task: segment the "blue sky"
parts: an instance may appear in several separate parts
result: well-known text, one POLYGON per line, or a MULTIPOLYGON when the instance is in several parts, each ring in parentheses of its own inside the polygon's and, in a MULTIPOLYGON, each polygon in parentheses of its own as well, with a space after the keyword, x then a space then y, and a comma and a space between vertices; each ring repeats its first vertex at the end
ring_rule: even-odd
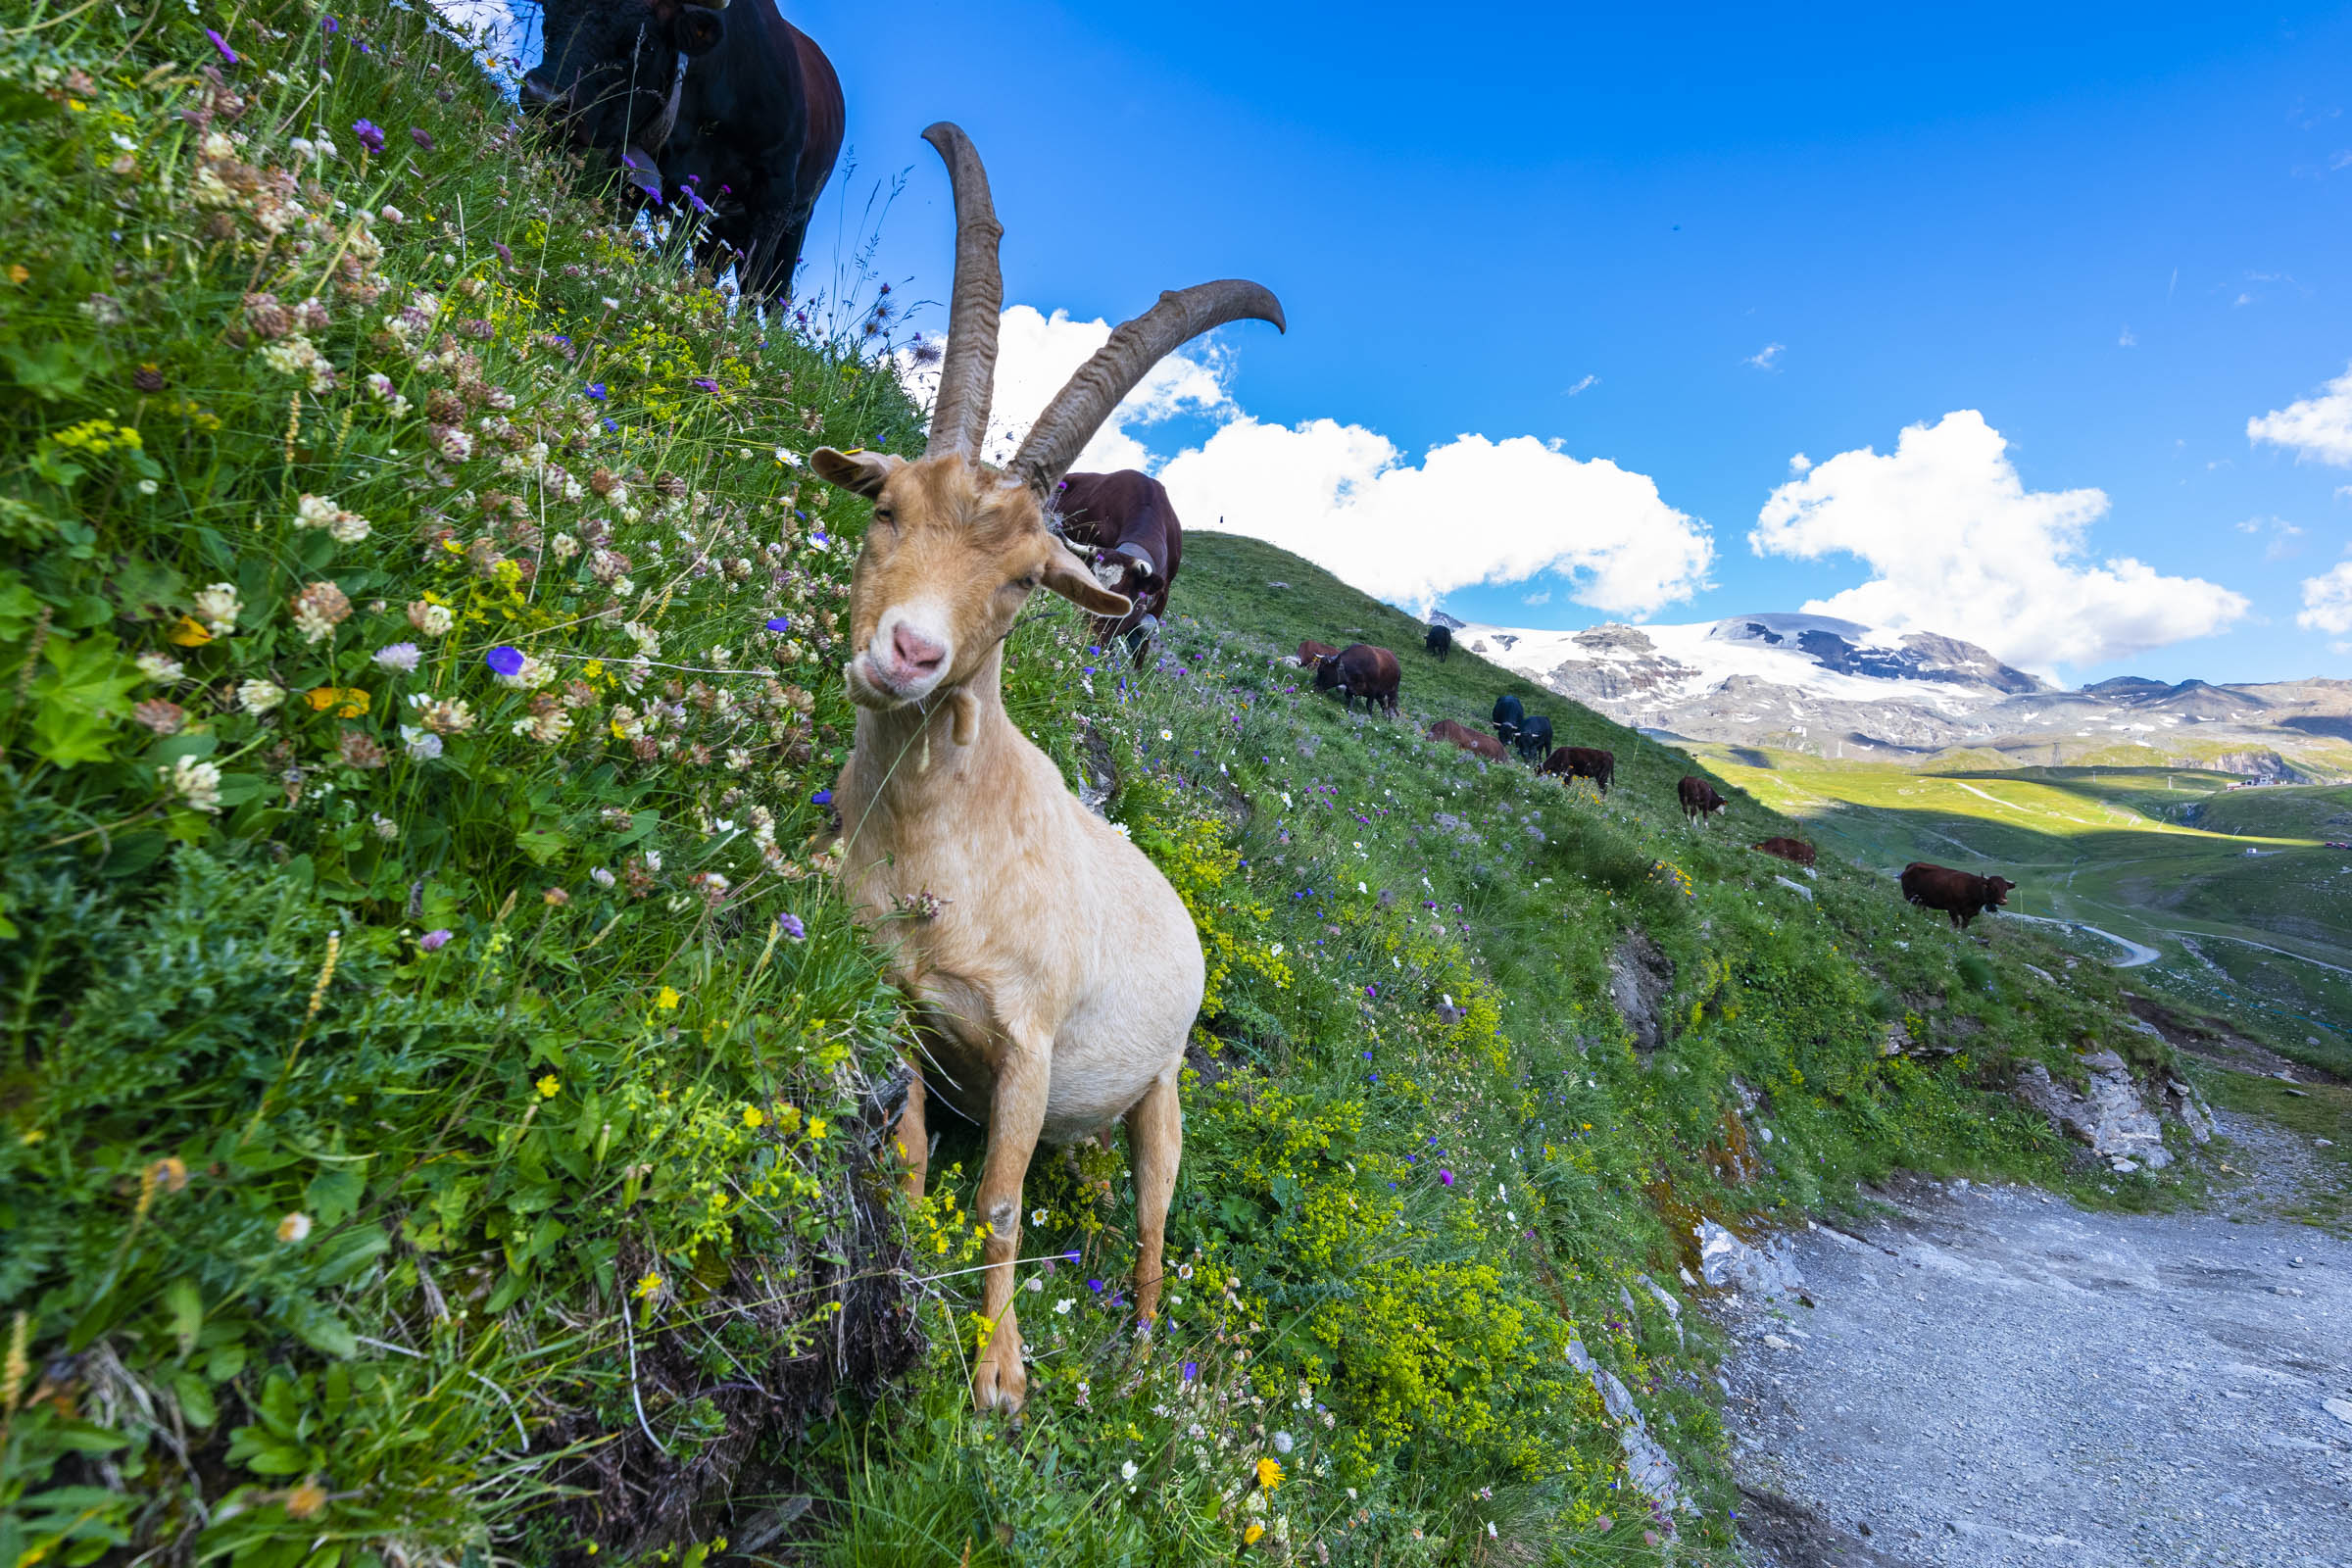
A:
POLYGON ((1238 326, 1197 361, 1220 391, 1167 398, 1126 427, 1198 527, 1229 509, 1388 597, 1506 623, 1566 626, 1636 615, 1683 621, 1852 595, 1878 618, 1964 635, 2074 680, 2127 673, 2231 680, 2352 673, 2352 567, 2333 573, 2352 539, 2352 467, 2328 435, 2352 390, 2305 410, 2303 446, 2249 440, 2248 420, 2316 398, 2352 359, 2352 6, 1986 6, 1958 9, 1524 7, 899 5, 795 0, 786 13, 824 46, 844 77, 856 167, 810 238, 808 278, 821 287, 875 180, 906 170, 909 184, 884 225, 878 264, 908 298, 945 299, 951 228, 944 177, 916 133, 937 117, 960 121, 987 158, 1004 221, 1006 302, 1115 323, 1169 286, 1234 273, 1264 280, 1286 301, 1291 332, 1238 326), (1501 586, 1451 579, 1542 560, 1559 539, 1569 567, 1501 586), (1329 517, 1291 527, 1317 501, 1282 487, 1321 462, 1329 517), (1767 501, 1789 484, 1775 555, 1750 548, 1767 501), (1377 516, 1345 505, 1388 469, 1377 516), (1655 482, 1647 503, 1592 459, 1655 482))

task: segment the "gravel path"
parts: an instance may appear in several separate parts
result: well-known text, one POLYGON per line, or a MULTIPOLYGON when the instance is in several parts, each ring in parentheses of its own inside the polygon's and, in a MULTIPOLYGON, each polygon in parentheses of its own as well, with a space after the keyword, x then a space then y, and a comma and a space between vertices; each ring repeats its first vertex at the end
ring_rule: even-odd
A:
POLYGON ((2204 1212, 2147 1216, 2092 1214, 2035 1190, 1912 1182, 1879 1193, 1887 1208, 1854 1235, 1817 1228, 1793 1239, 1813 1305, 1734 1307, 1728 1316, 1740 1348, 1726 1368, 1735 1467, 1749 1495, 1743 1514, 1751 1556, 1765 1568, 2352 1568, 2352 1244, 2271 1216, 2298 1185, 2320 1177, 2300 1140, 2263 1122, 2224 1115, 2222 1129, 2260 1177, 2204 1212))

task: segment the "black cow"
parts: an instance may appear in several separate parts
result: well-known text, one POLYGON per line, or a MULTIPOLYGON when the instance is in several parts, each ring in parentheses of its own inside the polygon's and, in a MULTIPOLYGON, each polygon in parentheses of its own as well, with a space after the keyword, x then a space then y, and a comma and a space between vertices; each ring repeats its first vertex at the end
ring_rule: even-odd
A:
POLYGON ((1563 747, 1554 751, 1546 760, 1541 771, 1545 775, 1562 777, 1563 782, 1581 777, 1592 780, 1600 794, 1605 795, 1613 780, 1615 760, 1612 753, 1601 748, 1563 747))
POLYGON ((1393 651, 1359 643, 1346 649, 1336 657, 1322 660, 1316 669, 1315 683, 1317 690, 1337 689, 1346 707, 1351 710, 1353 699, 1360 697, 1367 701, 1368 709, 1380 707, 1393 716, 1397 712, 1401 666, 1393 651))
POLYGON ((1947 913, 1954 928, 1965 930, 1979 913, 1998 910, 2017 884, 1999 876, 1984 877, 1925 862, 1908 863, 1899 880, 1902 893, 1911 904, 1947 913))
POLYGON ((1547 757, 1553 748, 1553 728, 1548 716, 1535 713, 1526 717, 1520 726, 1515 745, 1523 760, 1539 766, 1547 757))
POLYGON ((548 0, 544 15, 546 54, 519 83, 523 107, 561 119, 572 143, 604 153, 619 164, 624 181, 657 207, 671 204, 684 216, 708 218, 707 238, 739 261, 739 280, 748 296, 788 295, 813 207, 832 172, 844 134, 845 109, 838 78, 823 52, 777 12, 775 0, 741 0, 732 13, 677 0, 548 0))
POLYGON ((1425 650, 1444 662, 1448 657, 1452 641, 1451 629, 1442 624, 1429 626, 1425 636, 1425 650))
POLYGON ((1498 737, 1507 745, 1515 744, 1519 731, 1525 720, 1524 705, 1516 695, 1506 693, 1496 700, 1490 717, 1498 737))
POLYGON ((1096 618, 1096 639, 1106 646, 1113 637, 1124 638, 1140 667, 1160 630, 1172 585, 1181 564, 1182 529, 1167 492, 1158 481, 1135 469, 1107 473, 1069 473, 1054 504, 1062 537, 1088 557, 1102 585, 1131 600, 1129 614, 1117 619, 1096 618))

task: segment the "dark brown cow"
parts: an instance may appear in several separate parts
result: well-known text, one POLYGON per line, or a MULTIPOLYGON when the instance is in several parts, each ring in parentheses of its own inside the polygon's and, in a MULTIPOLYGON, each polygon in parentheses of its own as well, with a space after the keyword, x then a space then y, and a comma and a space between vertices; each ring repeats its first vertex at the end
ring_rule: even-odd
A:
POLYGON ((1560 747, 1549 754, 1541 770, 1542 775, 1558 776, 1565 782, 1579 777, 1592 780, 1604 796, 1613 781, 1615 764, 1613 753, 1603 749, 1577 747, 1560 747))
POLYGON ((2005 903, 2006 895, 2018 885, 2000 876, 1984 877, 1924 862, 1911 862, 1902 873, 1899 887, 1910 904, 1947 913, 1954 927, 1964 930, 1979 913, 1999 909, 2005 903))
POLYGON ((1751 846, 1755 851, 1779 858, 1801 866, 1810 867, 1816 863, 1817 854, 1814 846, 1802 840, 1776 836, 1751 846))
POLYGON ((1310 640, 1302 640, 1298 646, 1298 662, 1304 667, 1312 669, 1318 666, 1322 661, 1339 656, 1341 650, 1334 646, 1310 640))
POLYGON ((1500 740, 1450 719, 1440 719, 1430 727, 1429 735, 1432 739, 1445 741, 1493 761, 1506 760, 1506 749, 1500 740))
POLYGON ((1102 645, 1122 637, 1140 667, 1158 632, 1181 562, 1182 530, 1166 489, 1155 479, 1133 469, 1104 473, 1070 473, 1063 481, 1052 506, 1063 538, 1087 557, 1101 585, 1131 600, 1131 609, 1123 618, 1095 617, 1094 634, 1102 645))
POLYGON ((1708 817, 1727 808, 1729 804, 1706 780, 1687 775, 1678 782, 1678 795, 1682 808, 1688 818, 1704 826, 1708 817))
POLYGON ((1401 666, 1396 655, 1388 650, 1360 643, 1349 646, 1336 657, 1324 659, 1317 668, 1315 682, 1317 690, 1338 689, 1345 706, 1351 710, 1353 700, 1360 697, 1367 701, 1368 709, 1377 705, 1393 716, 1397 712, 1401 666))

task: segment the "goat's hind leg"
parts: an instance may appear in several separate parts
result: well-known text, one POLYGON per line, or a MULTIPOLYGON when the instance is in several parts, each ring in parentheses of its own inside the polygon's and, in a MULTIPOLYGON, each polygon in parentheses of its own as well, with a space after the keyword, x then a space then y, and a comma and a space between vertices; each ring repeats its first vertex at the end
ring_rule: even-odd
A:
POLYGON ((1127 1114, 1130 1160, 1136 1188, 1138 1245, 1136 1286, 1139 1315, 1148 1323, 1156 1316, 1162 1284, 1165 1223, 1179 1167, 1183 1134, 1178 1081, 1182 1060, 1170 1066, 1127 1114))

